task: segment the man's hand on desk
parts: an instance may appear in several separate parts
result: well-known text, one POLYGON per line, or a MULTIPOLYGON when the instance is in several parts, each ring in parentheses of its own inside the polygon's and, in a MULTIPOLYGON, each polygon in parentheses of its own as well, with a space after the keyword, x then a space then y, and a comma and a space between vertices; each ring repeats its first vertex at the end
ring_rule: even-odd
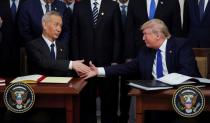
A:
POLYGON ((87 75, 87 73, 91 72, 91 68, 84 64, 83 65, 84 60, 75 60, 77 61, 72 61, 72 66, 73 70, 75 70, 80 77, 82 77, 86 75, 87 75))

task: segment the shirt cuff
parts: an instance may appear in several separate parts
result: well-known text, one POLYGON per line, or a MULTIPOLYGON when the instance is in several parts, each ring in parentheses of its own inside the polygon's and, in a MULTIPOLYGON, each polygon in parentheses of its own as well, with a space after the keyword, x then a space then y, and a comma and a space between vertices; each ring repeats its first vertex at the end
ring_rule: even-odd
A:
POLYGON ((97 68, 98 70, 98 75, 96 76, 101 77, 105 77, 105 69, 103 67, 99 67, 97 68))
POLYGON ((69 65, 69 69, 72 70, 73 69, 72 66, 72 61, 70 61, 69 65))

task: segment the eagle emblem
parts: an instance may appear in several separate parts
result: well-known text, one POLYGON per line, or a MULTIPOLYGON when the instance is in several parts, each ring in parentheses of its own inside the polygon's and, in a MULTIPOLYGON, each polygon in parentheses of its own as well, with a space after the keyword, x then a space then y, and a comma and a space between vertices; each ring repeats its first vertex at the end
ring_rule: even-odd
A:
POLYGON ((15 113, 23 113, 27 111, 32 108, 33 105, 35 100, 35 96, 33 91, 31 87, 28 84, 20 82, 15 83, 11 84, 10 84, 6 89, 4 93, 4 102, 7 108, 11 111, 15 113))
POLYGON ((194 117, 200 114, 202 111, 205 105, 205 100, 204 95, 203 95, 201 90, 198 88, 194 86, 190 85, 185 85, 180 87, 175 91, 175 92, 172 99, 172 104, 175 111, 179 114, 184 117, 194 117))

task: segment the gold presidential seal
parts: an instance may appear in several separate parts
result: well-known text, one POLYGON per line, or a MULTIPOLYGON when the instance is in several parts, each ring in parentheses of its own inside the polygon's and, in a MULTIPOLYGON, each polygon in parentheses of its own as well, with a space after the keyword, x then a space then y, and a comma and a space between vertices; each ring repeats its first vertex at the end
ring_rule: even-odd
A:
POLYGON ((15 113, 22 113, 26 112, 31 109, 35 101, 35 96, 33 90, 28 84, 20 82, 16 82, 18 83, 13 83, 8 86, 4 92, 4 102, 7 109, 15 113))
POLYGON ((203 95, 201 90, 198 88, 194 86, 190 85, 186 85, 179 87, 175 92, 172 99, 172 104, 175 111, 180 115, 184 117, 191 118, 196 116, 200 114, 203 110, 205 106, 205 100, 204 95, 203 95))

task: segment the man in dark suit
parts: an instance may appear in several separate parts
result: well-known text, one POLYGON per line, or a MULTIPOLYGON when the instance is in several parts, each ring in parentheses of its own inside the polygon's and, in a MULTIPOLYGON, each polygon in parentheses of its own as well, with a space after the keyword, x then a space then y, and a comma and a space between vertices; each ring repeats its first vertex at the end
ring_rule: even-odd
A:
MULTIPOLYGON (((128 94, 129 89, 130 91, 130 87, 126 84, 129 84, 124 80, 127 78, 121 77, 120 76, 119 88, 120 92, 119 97, 120 95, 120 100, 119 104, 120 110, 119 121, 118 119, 119 123, 128 123, 129 114, 130 102, 130 96, 128 94)), ((119 5, 121 12, 121 17, 123 33, 121 36, 122 36, 122 42, 126 41, 125 40, 126 31, 127 19, 128 8, 129 0, 118 0, 119 5)), ((124 52, 122 48, 122 52, 121 53, 123 58, 123 52, 124 52)), ((124 59, 123 60, 124 62, 124 59)))
POLYGON ((128 61, 136 56, 138 52, 138 47, 143 45, 145 43, 142 39, 143 34, 139 31, 139 27, 144 23, 150 19, 155 18, 162 19, 169 29, 170 32, 175 36, 179 36, 182 34, 178 34, 181 32, 181 25, 180 8, 178 0, 132 0, 129 2, 128 15, 128 20, 126 38, 124 46, 125 54, 124 58, 128 61))
POLYGON ((21 8, 22 4, 25 0, 14 0, 14 2, 11 0, 1 0, 0 3, 0 16, 3 22, 0 30, 2 34, 2 40, 0 44, 0 75, 3 76, 11 77, 18 76, 20 73, 20 67, 19 69, 20 63, 20 58, 19 60, 20 54, 20 39, 17 27, 17 17, 19 13, 19 8, 21 8))
MULTIPOLYGON (((88 73, 86 77, 87 78, 98 75, 99 76, 104 76, 108 77, 121 75, 126 76, 132 74, 137 73, 141 80, 150 80, 159 78, 169 73, 173 73, 174 72, 186 75, 200 77, 200 76, 192 49, 188 45, 184 39, 172 37, 168 31, 168 29, 164 23, 164 22, 158 19, 154 19, 149 21, 142 25, 141 29, 143 32, 143 39, 147 45, 141 48, 138 55, 135 59, 130 62, 124 64, 113 66, 106 67, 102 68, 101 67, 97 68, 92 64, 90 64, 92 72, 88 73)), ((175 116, 170 113, 166 112, 160 113, 155 113, 155 114, 151 112, 148 117, 148 120, 146 117, 145 121, 149 123, 162 122, 169 122, 175 120, 175 116)))
MULTIPOLYGON (((120 58, 120 49, 121 42, 120 38, 121 30, 120 11, 119 6, 116 1, 108 0, 83 0, 83 1, 75 3, 74 8, 73 16, 73 20, 72 27, 73 25, 71 48, 72 52, 71 56, 75 59, 84 59, 87 61, 91 61, 96 64, 105 66, 118 63, 120 58)), ((102 78, 94 78, 89 81, 87 85, 83 90, 81 94, 81 112, 80 110, 81 123, 96 123, 96 96, 97 89, 101 100, 101 123, 116 123, 117 115, 117 101, 118 97, 117 82, 113 83, 112 81, 118 81, 118 79, 110 78, 106 79, 102 78)))
POLYGON ((210 48, 210 4, 209 0, 185 0, 186 7, 185 10, 187 14, 186 15, 186 16, 190 17, 186 19, 184 24, 188 25, 187 26, 188 38, 189 36, 191 46, 195 48, 210 48))
POLYGON ((33 74, 36 73, 45 75, 50 76, 69 76, 68 72, 70 71, 68 70, 75 70, 80 74, 84 72, 87 72, 89 69, 86 65, 82 64, 83 60, 73 61, 69 61, 68 56, 68 50, 66 46, 65 47, 65 43, 56 41, 58 38, 62 30, 62 20, 61 16, 58 12, 52 11, 47 13, 43 16, 42 21, 43 32, 41 37, 27 43, 26 46, 30 66, 29 73, 33 74))
POLYGON ((63 30, 58 40, 68 43, 70 37, 69 36, 69 17, 70 17, 64 3, 58 0, 27 0, 23 5, 20 10, 20 13, 18 17, 18 26, 20 33, 20 34, 23 39, 24 43, 33 40, 37 38, 41 35, 42 31, 41 19, 43 15, 44 14, 48 11, 55 10, 53 11, 57 11, 62 15, 63 25, 62 30, 63 30))

